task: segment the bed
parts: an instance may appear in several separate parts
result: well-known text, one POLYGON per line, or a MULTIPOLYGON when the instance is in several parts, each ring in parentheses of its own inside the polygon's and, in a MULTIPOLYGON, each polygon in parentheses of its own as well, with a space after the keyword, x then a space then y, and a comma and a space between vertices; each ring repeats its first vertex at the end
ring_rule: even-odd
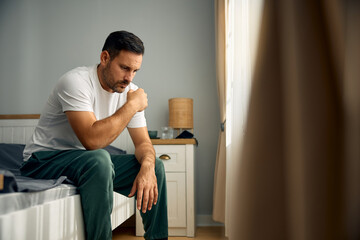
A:
MULTIPOLYGON (((40 183, 43 190, 33 189, 27 185, 29 179, 23 179, 19 176, 18 167, 18 162, 14 165, 10 165, 9 169, 0 169, 0 189, 9 191, 9 193, 0 193, 0 240, 20 240, 24 239, 29 240, 76 239, 78 240, 85 239, 84 226, 80 198, 75 186, 70 183, 65 177, 40 183), (14 177, 15 183, 12 182, 14 177)), ((20 156, 25 143, 30 137, 38 121, 39 115, 34 114, 30 115, 0 115, 0 149, 5 149, 2 153, 0 150, 0 162, 4 163, 9 157, 20 156)), ((129 218, 135 213, 134 198, 128 198, 119 194, 114 192, 113 212, 111 217, 112 229, 114 229, 129 218)), ((118 151, 116 150, 123 149, 130 153, 134 153, 134 147, 127 131, 125 131, 113 142, 111 150, 118 151)), ((37 181, 46 181, 44 180, 34 180, 37 181)))

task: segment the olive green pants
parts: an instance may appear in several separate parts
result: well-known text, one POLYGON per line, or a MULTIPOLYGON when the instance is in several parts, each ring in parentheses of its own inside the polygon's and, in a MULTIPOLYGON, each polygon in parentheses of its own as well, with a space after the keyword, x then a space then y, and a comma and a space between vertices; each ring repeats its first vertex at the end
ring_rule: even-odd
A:
MULTIPOLYGON (((100 149, 91 151, 83 150, 47 151, 33 153, 30 159, 23 164, 21 168, 21 172, 23 176, 41 179, 53 179, 63 176, 67 176, 77 187, 80 194, 87 238, 89 240, 110 240, 112 235, 110 215, 112 210, 113 198, 113 190, 125 196, 129 194, 135 179, 140 169, 140 165, 134 155, 110 155, 106 150, 100 149)), ((141 214, 144 226, 145 234, 145 239, 154 239, 167 238, 168 232, 166 183, 164 167, 162 161, 156 158, 155 170, 158 186, 158 200, 157 204, 153 206, 151 210, 141 214)))

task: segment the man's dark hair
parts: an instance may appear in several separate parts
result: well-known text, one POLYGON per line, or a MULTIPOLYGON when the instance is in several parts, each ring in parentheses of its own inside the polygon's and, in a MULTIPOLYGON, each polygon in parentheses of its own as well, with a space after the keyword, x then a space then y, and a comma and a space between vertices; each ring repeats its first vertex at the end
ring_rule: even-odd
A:
POLYGON ((112 32, 107 38, 102 49, 102 52, 106 50, 109 54, 111 59, 113 59, 118 55, 121 50, 126 50, 135 53, 143 55, 144 53, 144 47, 143 43, 140 38, 135 35, 132 33, 125 31, 115 31, 117 32, 112 32))

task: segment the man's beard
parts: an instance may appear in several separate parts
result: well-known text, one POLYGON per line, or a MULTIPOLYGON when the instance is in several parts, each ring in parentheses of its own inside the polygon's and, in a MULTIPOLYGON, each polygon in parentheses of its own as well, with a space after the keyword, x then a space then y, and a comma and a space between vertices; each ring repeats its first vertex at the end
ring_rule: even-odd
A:
POLYGON ((125 80, 121 81, 120 81, 116 83, 112 86, 111 85, 111 89, 115 92, 122 93, 129 84, 129 82, 125 80), (120 84, 121 85, 126 85, 124 88, 120 87, 117 88, 116 86, 120 84), (117 90, 120 89, 119 88, 123 90, 121 91, 117 90))
POLYGON ((122 91, 117 89, 119 89, 119 88, 115 87, 120 84, 122 85, 126 84, 126 88, 129 84, 129 82, 125 80, 119 81, 118 81, 111 85, 111 82, 114 82, 114 81, 109 74, 109 66, 106 66, 103 71, 102 74, 102 78, 107 87, 111 89, 113 91, 118 93, 122 93, 125 89, 125 87, 122 91))

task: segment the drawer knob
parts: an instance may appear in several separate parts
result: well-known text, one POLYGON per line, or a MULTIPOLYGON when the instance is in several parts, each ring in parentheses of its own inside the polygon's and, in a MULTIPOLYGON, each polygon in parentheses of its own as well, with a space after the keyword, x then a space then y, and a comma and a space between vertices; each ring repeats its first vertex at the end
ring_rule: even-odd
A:
POLYGON ((170 156, 166 154, 162 154, 159 158, 163 160, 169 160, 172 158, 170 156))

